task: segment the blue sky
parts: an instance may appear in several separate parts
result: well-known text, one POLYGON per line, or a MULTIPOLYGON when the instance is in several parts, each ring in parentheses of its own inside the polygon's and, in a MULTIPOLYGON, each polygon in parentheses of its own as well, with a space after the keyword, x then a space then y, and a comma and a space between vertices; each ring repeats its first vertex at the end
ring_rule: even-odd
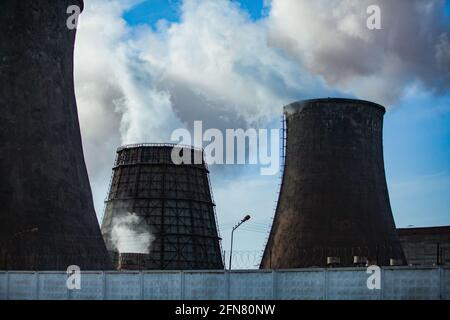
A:
MULTIPOLYGON (((111 170, 106 164, 113 163, 115 147, 129 140, 121 137, 128 125, 141 142, 155 142, 157 136, 167 142, 174 127, 185 124, 196 117, 206 117, 211 124, 223 129, 223 125, 246 125, 242 118, 259 112, 252 104, 255 97, 262 114, 269 117, 265 125, 269 127, 278 124, 283 105, 299 99, 333 95, 357 97, 383 103, 388 109, 384 123, 384 154, 387 179, 393 213, 398 227, 450 225, 450 87, 434 88, 431 79, 445 80, 445 64, 436 69, 420 64, 435 56, 427 56, 434 48, 425 46, 429 34, 440 40, 441 56, 447 44, 441 34, 449 31, 448 24, 434 36, 435 25, 423 39, 409 23, 436 23, 436 17, 410 20, 409 1, 399 1, 404 7, 383 21, 393 20, 388 37, 381 38, 369 48, 370 58, 364 56, 365 48, 353 40, 344 46, 328 49, 318 38, 348 40, 338 29, 328 29, 329 20, 316 24, 323 17, 316 16, 304 26, 301 22, 310 19, 308 15, 298 18, 306 10, 333 10, 318 2, 295 0, 277 1, 278 23, 284 28, 273 33, 283 39, 267 45, 264 21, 270 17, 270 9, 264 6, 264 0, 233 0, 234 6, 223 0, 209 2, 223 7, 208 6, 196 11, 208 1, 189 0, 192 6, 184 16, 186 20, 180 21, 182 0, 150 0, 141 2, 131 8, 110 12, 87 5, 84 15, 93 29, 86 28, 78 33, 79 59, 84 61, 85 70, 76 69, 80 80, 77 95, 86 156, 97 212, 101 213, 111 170), (120 29, 120 25, 106 24, 104 32, 98 32, 99 22, 107 17, 113 21, 123 18, 131 32, 120 29), (155 27, 159 19, 178 24, 170 34, 155 27), (119 101, 127 116, 121 119, 109 109, 119 101), (342 85, 347 79, 342 70, 355 77, 349 88, 342 85), (318 59, 314 65, 300 65, 306 51, 308 60, 318 59), (155 112, 164 119, 163 124, 153 122, 155 112), (350 56, 354 52, 343 49, 355 47, 363 53, 350 56), (151 83, 162 74, 166 75, 165 82, 151 83), (172 105, 165 99, 167 91, 172 95, 172 105), (230 62, 231 69, 221 64, 223 59, 230 62), (241 92, 236 82, 248 89, 241 92), (388 102, 380 102, 388 94, 388 102), (336 77, 327 79, 328 72, 336 77), (138 28, 146 24, 153 28, 138 28), (176 116, 168 114, 174 109, 176 116), (298 40, 297 46, 291 44, 298 40)), ((270 226, 279 180, 277 176, 260 176, 256 167, 219 168, 212 166, 211 177, 224 244, 227 250, 231 226, 248 212, 254 217, 238 236, 240 245, 237 250, 262 250, 264 238, 270 226)), ((442 18, 450 22, 450 1, 446 1, 442 18)), ((351 20, 341 28, 354 28, 351 20)), ((352 12, 353 8, 344 8, 340 13, 352 12)), ((101 5, 101 0, 91 1, 101 5)))
POLYGON ((406 99, 385 115, 384 142, 385 165, 392 207, 398 226, 405 227, 410 225, 421 226, 446 225, 450 224, 450 115, 450 96, 440 98, 424 95, 406 99))
MULTIPOLYGON (((125 13, 124 18, 130 25, 147 24, 154 26, 158 20, 163 19, 171 22, 175 22, 179 21, 180 15, 179 7, 182 1, 180 0, 148 0, 140 3, 125 13)), ((264 0, 238 0, 234 2, 239 4, 243 10, 247 11, 252 20, 256 20, 260 18, 264 15, 264 0)))
POLYGON ((163 19, 171 22, 175 22, 179 20, 179 16, 180 12, 179 10, 180 0, 150 0, 148 1, 144 1, 137 5, 133 7, 127 12, 124 15, 125 20, 131 25, 145 24, 154 25, 158 20, 163 19))

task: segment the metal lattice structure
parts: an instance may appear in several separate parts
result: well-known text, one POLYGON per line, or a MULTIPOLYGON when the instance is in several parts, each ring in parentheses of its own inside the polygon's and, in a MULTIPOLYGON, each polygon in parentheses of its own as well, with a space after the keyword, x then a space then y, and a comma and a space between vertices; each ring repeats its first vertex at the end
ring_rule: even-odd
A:
MULTIPOLYGON (((102 233, 109 251, 114 252, 120 251, 114 243, 113 234, 114 220, 130 213, 136 214, 143 222, 143 228, 152 235, 153 240, 149 248, 148 254, 135 256, 140 260, 139 264, 141 269, 178 270, 207 269, 223 269, 223 263, 221 251, 220 238, 216 221, 215 206, 211 192, 208 169, 203 157, 203 150, 185 146, 181 147, 170 144, 140 144, 124 146, 118 149, 108 197, 106 201, 105 212, 102 225, 102 233), (185 164, 174 164, 170 156, 175 147, 177 152, 190 152, 193 160, 197 156, 201 163, 185 164)), ((115 261, 117 268, 121 258, 115 261)), ((134 252, 119 252, 122 254, 134 252)))
POLYGON ((262 259, 261 268, 290 268, 326 266, 332 261, 339 261, 340 266, 350 266, 354 264, 355 257, 367 259, 380 265, 405 264, 405 257, 395 227, 390 205, 384 169, 382 141, 382 130, 384 107, 371 102, 351 99, 329 99, 304 100, 284 107, 287 129, 286 156, 281 187, 274 220, 271 231, 262 259))

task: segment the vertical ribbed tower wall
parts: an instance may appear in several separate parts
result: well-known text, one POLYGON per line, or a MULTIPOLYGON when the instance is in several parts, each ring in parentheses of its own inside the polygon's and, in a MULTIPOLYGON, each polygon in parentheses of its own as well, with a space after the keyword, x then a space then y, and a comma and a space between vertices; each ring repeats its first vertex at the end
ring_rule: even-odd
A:
MULTIPOLYGON (((215 209, 210 188, 208 168, 203 158, 203 150, 189 147, 182 147, 183 152, 190 152, 193 161, 196 153, 201 160, 199 164, 174 164, 171 159, 171 155, 174 145, 166 144, 144 144, 140 145, 125 146, 118 149, 109 194, 106 202, 105 213, 102 225, 102 231, 108 250, 118 257, 117 252, 120 251, 116 244, 113 231, 118 220, 131 214, 137 216, 141 222, 136 233, 150 232, 152 240, 146 255, 138 255, 142 269, 179 270, 186 269, 223 269, 220 241, 216 222, 215 209)), ((119 252, 124 255, 135 252, 119 252)), ((116 268, 120 264, 116 261, 116 268)))
POLYGON ((69 5, 78 5, 82 10, 83 0, 62 0, 54 1, 34 0, 2 0, 0 7, 0 28, 1 32, 0 51, 0 269, 33 270, 65 270, 70 265, 78 265, 82 270, 111 268, 111 265, 96 217, 84 159, 74 91, 73 72, 73 53, 76 30, 68 30, 66 23, 69 16, 66 12, 69 5))
POLYGON ((284 107, 287 127, 286 158, 282 183, 275 216, 270 235, 262 259, 261 268, 279 268, 320 267, 327 266, 327 257, 340 257, 340 266, 351 266, 354 262, 354 256, 365 257, 381 265, 389 265, 391 258, 405 262, 403 251, 397 235, 390 205, 384 167, 382 140, 383 117, 385 113, 384 107, 367 101, 344 99, 318 99, 297 102, 284 107))

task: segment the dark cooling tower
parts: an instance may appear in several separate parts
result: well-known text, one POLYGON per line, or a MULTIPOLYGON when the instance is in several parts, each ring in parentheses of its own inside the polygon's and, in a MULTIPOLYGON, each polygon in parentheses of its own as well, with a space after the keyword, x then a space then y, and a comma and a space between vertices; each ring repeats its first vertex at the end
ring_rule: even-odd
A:
POLYGON ((140 269, 164 269, 168 270, 187 269, 223 269, 222 259, 214 206, 210 189, 208 170, 203 158, 203 151, 188 147, 175 149, 191 153, 192 161, 197 154, 200 164, 174 164, 171 159, 173 145, 144 144, 127 146, 118 149, 108 198, 106 204, 105 214, 102 225, 102 232, 109 251, 119 259, 115 261, 116 267, 120 267, 121 261, 130 260, 134 255, 125 255, 131 253, 142 253, 134 256, 139 260, 134 259, 132 265, 141 264, 140 269), (123 233, 115 232, 122 222, 131 217, 136 220, 126 227, 134 229, 123 233), (146 233, 151 234, 151 242, 142 252, 142 239, 138 236, 146 233))
POLYGON ((103 269, 111 266, 96 217, 83 155, 73 83, 73 55, 75 30, 69 30, 66 25, 68 5, 77 5, 81 8, 84 3, 80 0, 61 0, 55 1, 33 0, 2 0, 0 7, 0 226, 0 269, 12 269, 65 270, 70 265, 77 265, 83 269, 103 269))
POLYGON ((404 255, 396 231, 390 205, 385 176, 382 143, 382 126, 385 109, 380 105, 365 101, 345 99, 319 99, 297 102, 284 107, 287 130, 286 157, 284 173, 274 221, 267 245, 261 263, 261 268, 295 268, 332 265, 349 266, 367 262, 384 265, 404 263, 404 255))

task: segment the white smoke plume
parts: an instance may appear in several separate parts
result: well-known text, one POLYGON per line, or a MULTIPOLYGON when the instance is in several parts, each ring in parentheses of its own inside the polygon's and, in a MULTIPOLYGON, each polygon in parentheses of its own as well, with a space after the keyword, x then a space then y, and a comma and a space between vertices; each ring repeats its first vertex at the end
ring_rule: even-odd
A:
POLYGON ((151 244, 154 238, 146 227, 145 221, 134 213, 128 213, 126 215, 114 218, 112 222, 113 224, 111 238, 115 249, 120 253, 135 253, 148 254, 150 250, 151 244))

